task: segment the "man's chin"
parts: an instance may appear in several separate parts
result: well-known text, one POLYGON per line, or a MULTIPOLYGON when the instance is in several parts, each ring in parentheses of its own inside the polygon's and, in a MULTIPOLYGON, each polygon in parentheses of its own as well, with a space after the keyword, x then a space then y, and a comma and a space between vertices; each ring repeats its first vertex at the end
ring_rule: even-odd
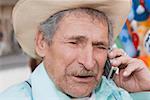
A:
POLYGON ((92 78, 83 79, 79 78, 77 78, 69 77, 66 83, 65 81, 62 87, 61 85, 61 90, 67 95, 70 97, 75 98, 85 97, 90 96, 93 91, 96 87, 98 83, 98 81, 92 78))
POLYGON ((66 95, 69 96, 71 98, 77 98, 90 97, 92 93, 92 91, 88 92, 90 93, 76 93, 78 92, 74 93, 70 93, 66 95))
POLYGON ((68 91, 66 91, 66 93, 69 97, 74 98, 76 98, 87 97, 91 95, 93 90, 94 90, 96 86, 90 86, 86 85, 88 86, 83 85, 85 86, 80 86, 68 89, 68 91))

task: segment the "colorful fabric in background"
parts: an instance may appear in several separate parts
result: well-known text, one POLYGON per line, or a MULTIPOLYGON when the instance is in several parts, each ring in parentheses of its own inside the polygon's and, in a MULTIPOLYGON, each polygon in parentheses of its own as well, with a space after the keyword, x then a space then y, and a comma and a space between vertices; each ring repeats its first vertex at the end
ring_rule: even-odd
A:
POLYGON ((150 68, 150 0, 133 0, 132 9, 129 15, 125 25, 124 26, 118 37, 116 38, 115 42, 118 48, 120 48, 124 49, 129 56, 138 58, 144 61, 146 65, 150 68))
POLYGON ((121 41, 123 48, 128 55, 132 57, 136 57, 137 51, 135 48, 135 47, 133 43, 130 35, 127 28, 126 24, 125 24, 120 34, 119 33, 119 38, 121 41))

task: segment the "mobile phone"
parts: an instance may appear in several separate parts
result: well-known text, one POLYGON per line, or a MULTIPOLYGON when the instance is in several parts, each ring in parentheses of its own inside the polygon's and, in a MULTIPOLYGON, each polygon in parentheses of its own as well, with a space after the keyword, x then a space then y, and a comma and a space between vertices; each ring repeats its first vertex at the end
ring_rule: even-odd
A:
POLYGON ((104 71, 103 75, 105 75, 107 79, 111 79, 115 76, 114 75, 118 69, 119 68, 111 66, 111 64, 109 58, 107 58, 104 69, 104 71))

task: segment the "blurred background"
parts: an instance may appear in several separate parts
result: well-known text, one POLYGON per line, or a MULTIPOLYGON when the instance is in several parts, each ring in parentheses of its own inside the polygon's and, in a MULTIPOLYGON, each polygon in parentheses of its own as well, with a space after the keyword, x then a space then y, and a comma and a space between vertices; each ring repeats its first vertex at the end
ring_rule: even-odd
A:
MULTIPOLYGON (((11 19, 12 10, 15 4, 18 0, 0 0, 0 92, 12 85, 25 81, 30 75, 37 65, 41 62, 35 59, 31 58, 22 51, 20 47, 15 38, 13 29, 12 24, 12 17, 11 19)), ((115 40, 115 45, 116 47, 124 49, 129 56, 141 59, 144 61, 148 68, 150 68, 150 0, 132 0, 132 9, 124 26, 122 30, 118 36, 115 40)))
POLYGON ((28 78, 31 72, 29 66, 29 57, 23 53, 16 40, 15 39, 14 33, 12 25, 12 21, 11 16, 12 10, 15 4, 18 0, 0 0, 0 92, 1 92, 5 89, 14 84, 20 83, 28 78))

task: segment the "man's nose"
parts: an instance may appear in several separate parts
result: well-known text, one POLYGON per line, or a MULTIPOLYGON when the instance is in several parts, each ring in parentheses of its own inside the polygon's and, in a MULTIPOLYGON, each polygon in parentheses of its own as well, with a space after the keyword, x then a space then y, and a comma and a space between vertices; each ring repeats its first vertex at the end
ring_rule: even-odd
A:
POLYGON ((93 47, 89 46, 88 46, 83 49, 81 51, 79 55, 79 60, 78 58, 79 62, 80 63, 83 65, 84 65, 84 67, 88 70, 92 70, 94 68, 95 62, 93 52, 93 47))

